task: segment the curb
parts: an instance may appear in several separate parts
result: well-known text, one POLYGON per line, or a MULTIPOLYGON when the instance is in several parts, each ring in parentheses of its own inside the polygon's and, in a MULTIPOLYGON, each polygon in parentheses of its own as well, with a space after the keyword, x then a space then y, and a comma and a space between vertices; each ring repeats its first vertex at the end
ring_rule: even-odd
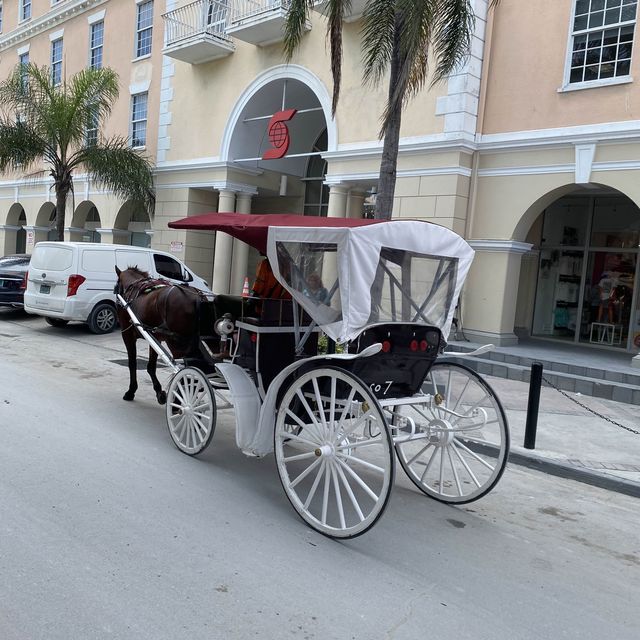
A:
POLYGON ((595 471, 581 469, 565 463, 511 450, 508 459, 509 463, 522 466, 552 475, 580 482, 640 499, 640 483, 634 482, 595 471))

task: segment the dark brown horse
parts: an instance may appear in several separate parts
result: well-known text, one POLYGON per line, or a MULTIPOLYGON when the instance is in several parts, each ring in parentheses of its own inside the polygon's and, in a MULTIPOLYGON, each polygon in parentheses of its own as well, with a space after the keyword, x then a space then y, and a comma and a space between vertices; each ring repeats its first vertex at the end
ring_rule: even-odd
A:
MULTIPOLYGON (((196 289, 172 284, 166 281, 150 278, 148 274, 134 266, 122 271, 116 267, 116 272, 118 277, 115 292, 123 297, 132 310, 144 329, 160 342, 165 342, 174 359, 185 357, 196 348, 198 315, 202 294, 196 289)), ((129 401, 133 400, 138 387, 137 383, 136 340, 142 336, 134 325, 126 308, 118 305, 118 316, 123 340, 127 350, 130 384, 122 399, 129 401)), ((166 394, 156 375, 157 353, 150 346, 147 371, 151 379, 159 404, 166 404, 166 394)))

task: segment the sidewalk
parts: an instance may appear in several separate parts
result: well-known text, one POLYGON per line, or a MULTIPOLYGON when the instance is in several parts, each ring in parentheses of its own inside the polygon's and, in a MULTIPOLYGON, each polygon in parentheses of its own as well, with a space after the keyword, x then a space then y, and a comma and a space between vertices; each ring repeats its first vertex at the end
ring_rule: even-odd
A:
POLYGON ((640 406, 571 393, 566 397, 555 389, 543 385, 541 394, 535 450, 525 449, 523 445, 526 420, 529 388, 528 383, 483 375, 500 399, 507 414, 511 433, 511 463, 522 463, 556 475, 574 477, 573 471, 584 481, 627 493, 631 491, 640 497, 640 437, 593 414, 571 401, 575 399, 600 414, 632 429, 640 432, 640 406))

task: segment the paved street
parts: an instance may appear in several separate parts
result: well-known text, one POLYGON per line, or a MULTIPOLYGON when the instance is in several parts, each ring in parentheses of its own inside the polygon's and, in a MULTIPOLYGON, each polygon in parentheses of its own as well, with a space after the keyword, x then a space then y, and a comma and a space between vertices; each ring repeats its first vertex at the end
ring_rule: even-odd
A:
POLYGON ((128 379, 120 335, 94 336, 81 324, 54 330, 40 318, 0 311, 0 640, 179 640, 267 638, 334 639, 518 639, 561 638, 636 640, 640 626, 640 547, 638 499, 511 465, 494 491, 479 502, 455 509, 423 497, 399 472, 388 510, 372 532, 349 542, 334 542, 315 533, 297 517, 282 491, 272 457, 260 460, 245 458, 235 446, 233 416, 221 414, 211 447, 195 460, 174 448, 145 372, 141 372, 137 399, 133 404, 121 401, 128 379))

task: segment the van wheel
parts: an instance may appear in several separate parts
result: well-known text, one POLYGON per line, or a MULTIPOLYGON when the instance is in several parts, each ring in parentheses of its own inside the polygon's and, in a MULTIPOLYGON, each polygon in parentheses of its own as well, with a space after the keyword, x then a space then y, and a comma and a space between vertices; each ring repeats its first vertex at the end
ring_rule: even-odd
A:
POLYGON ((68 320, 65 320, 57 318, 45 317, 45 320, 50 326, 55 327, 63 327, 68 324, 68 320))
POLYGON ((103 334, 110 333, 115 327, 117 323, 117 317, 115 309, 113 306, 107 303, 100 303, 95 306, 87 320, 87 323, 92 333, 97 334, 103 334))

